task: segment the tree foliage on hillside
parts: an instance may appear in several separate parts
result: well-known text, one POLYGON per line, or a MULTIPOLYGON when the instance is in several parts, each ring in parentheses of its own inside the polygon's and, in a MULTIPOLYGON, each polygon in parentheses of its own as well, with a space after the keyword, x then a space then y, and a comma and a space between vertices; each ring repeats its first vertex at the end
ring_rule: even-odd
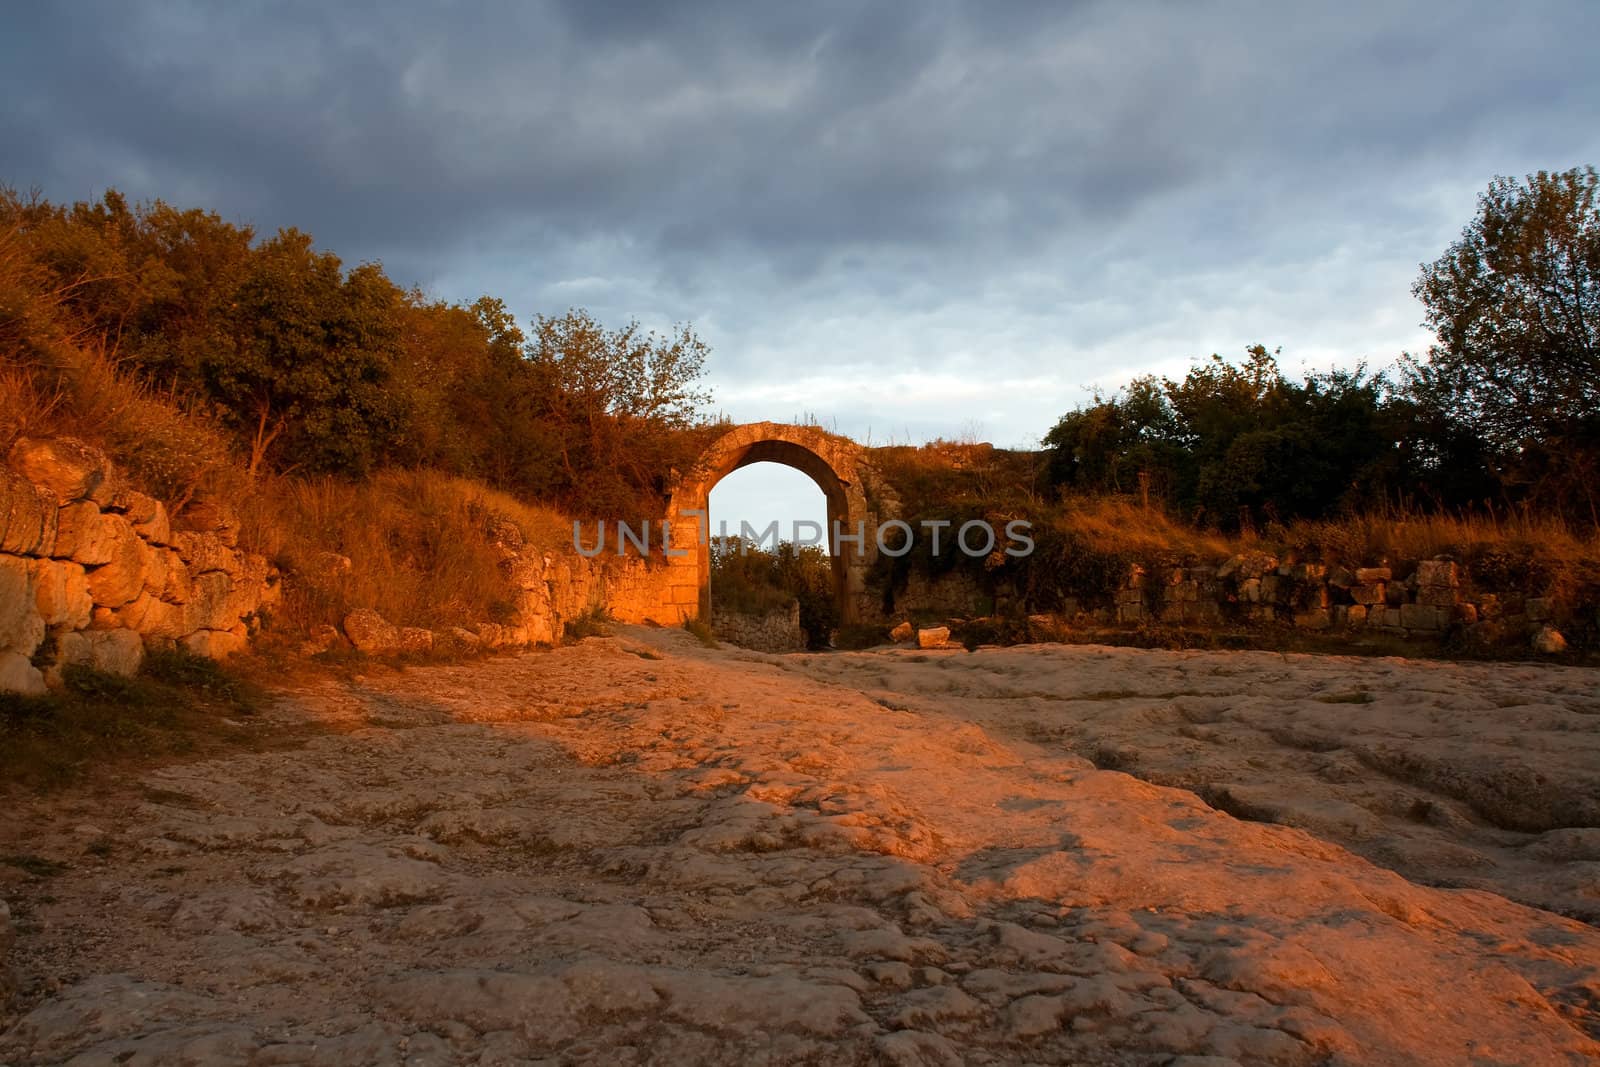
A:
POLYGON ((1208 524, 1231 529, 1273 519, 1318 518, 1343 508, 1377 504, 1392 494, 1416 487, 1418 456, 1407 435, 1405 411, 1381 376, 1369 376, 1362 368, 1310 376, 1298 383, 1283 377, 1274 354, 1256 344, 1237 365, 1215 356, 1193 367, 1182 380, 1139 377, 1122 392, 1065 415, 1044 439, 1051 452, 1050 479, 1054 484, 1081 490, 1138 493, 1169 503, 1208 524))
POLYGON ((536 318, 526 335, 504 302, 486 295, 468 306, 441 302, 395 285, 377 263, 347 267, 301 231, 288 228, 268 238, 207 212, 178 210, 160 202, 134 207, 113 190, 96 202, 65 206, 0 192, 0 226, 14 294, 0 294, 0 311, 46 311, 56 330, 24 330, 8 318, 6 358, 53 365, 39 337, 98 347, 125 372, 204 413, 231 431, 243 462, 252 470, 361 477, 380 467, 432 467, 589 515, 640 519, 655 514, 673 468, 687 466, 696 452, 706 346, 686 324, 661 337, 633 323, 609 330, 581 309, 536 318))

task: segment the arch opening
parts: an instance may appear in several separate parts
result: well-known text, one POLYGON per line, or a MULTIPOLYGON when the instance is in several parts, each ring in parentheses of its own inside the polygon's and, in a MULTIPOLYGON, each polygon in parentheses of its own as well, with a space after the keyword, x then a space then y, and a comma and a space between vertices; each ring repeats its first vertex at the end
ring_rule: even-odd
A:
POLYGON ((843 591, 838 562, 830 552, 827 496, 814 476, 786 463, 763 460, 742 463, 713 484, 708 496, 708 524, 712 542, 710 560, 710 602, 714 619, 730 613, 760 617, 798 609, 798 625, 807 649, 827 648, 837 624, 843 591))

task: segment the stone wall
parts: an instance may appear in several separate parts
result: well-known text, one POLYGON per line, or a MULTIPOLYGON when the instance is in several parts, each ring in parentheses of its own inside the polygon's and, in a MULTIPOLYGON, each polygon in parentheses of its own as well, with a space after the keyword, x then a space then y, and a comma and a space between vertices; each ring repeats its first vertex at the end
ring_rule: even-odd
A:
MULTIPOLYGON (((1286 562, 1266 553, 1244 553, 1212 566, 1132 567, 1106 604, 1069 600, 1054 619, 1070 626, 1280 627, 1312 631, 1376 633, 1423 640, 1447 637, 1484 648, 1526 649, 1549 653, 1565 651, 1566 640, 1559 628, 1575 620, 1544 590, 1487 590, 1470 587, 1458 562, 1443 556, 1398 567, 1389 565, 1352 568, 1309 562, 1286 562)), ((1000 613, 1017 598, 1006 589, 986 593, 968 573, 957 572, 932 580, 915 575, 895 600, 894 619, 937 613, 955 618, 1000 613)))
POLYGON ((32 440, 18 439, 0 470, 0 691, 37 693, 69 663, 125 674, 136 672, 148 647, 178 644, 198 654, 220 658, 244 648, 261 610, 278 599, 278 577, 263 557, 238 550, 236 521, 225 507, 195 504, 174 523, 162 503, 127 486, 103 454, 73 439, 32 440))
POLYGON ((805 651, 807 647, 806 636, 801 626, 799 600, 792 600, 786 608, 775 609, 764 614, 752 614, 714 610, 712 628, 718 638, 733 644, 758 651, 776 653, 805 651))

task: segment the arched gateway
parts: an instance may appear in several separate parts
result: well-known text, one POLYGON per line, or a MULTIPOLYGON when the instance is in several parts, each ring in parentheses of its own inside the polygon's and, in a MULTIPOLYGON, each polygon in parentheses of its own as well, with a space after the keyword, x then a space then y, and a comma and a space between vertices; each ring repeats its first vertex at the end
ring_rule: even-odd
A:
POLYGON ((710 490, 729 473, 754 462, 776 462, 802 471, 822 489, 828 505, 828 537, 841 621, 852 622, 872 613, 872 606, 866 603, 866 575, 877 555, 875 532, 881 520, 893 517, 898 507, 876 479, 862 448, 851 440, 813 427, 764 422, 738 425, 716 440, 678 481, 670 499, 668 512, 673 550, 689 549, 671 560, 670 597, 680 616, 710 615, 710 535, 715 533, 715 520, 707 521, 710 490), (864 535, 860 542, 852 540, 859 532, 864 535), (836 540, 835 529, 844 535, 836 540))

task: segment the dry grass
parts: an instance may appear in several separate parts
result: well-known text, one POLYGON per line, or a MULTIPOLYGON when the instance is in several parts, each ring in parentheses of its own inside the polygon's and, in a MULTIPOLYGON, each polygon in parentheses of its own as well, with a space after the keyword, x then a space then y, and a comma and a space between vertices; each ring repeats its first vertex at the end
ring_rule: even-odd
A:
POLYGON ((1224 558, 1241 549, 1241 542, 1173 520, 1158 508, 1146 508, 1128 499, 1100 496, 1085 496, 1066 499, 1055 512, 1054 523, 1063 533, 1074 533, 1086 544, 1097 551, 1137 557, 1170 556, 1176 558, 1224 558))
POLYGON ((290 577, 279 623, 303 632, 321 623, 337 624, 351 609, 372 608, 396 624, 437 628, 483 621, 508 621, 515 608, 501 562, 503 555, 494 532, 514 524, 524 545, 540 549, 557 547, 571 540, 571 524, 554 510, 529 505, 466 479, 425 471, 383 471, 366 481, 265 479, 241 510, 241 543, 272 558, 290 577), (334 555, 348 558, 351 566, 342 569, 334 555))

